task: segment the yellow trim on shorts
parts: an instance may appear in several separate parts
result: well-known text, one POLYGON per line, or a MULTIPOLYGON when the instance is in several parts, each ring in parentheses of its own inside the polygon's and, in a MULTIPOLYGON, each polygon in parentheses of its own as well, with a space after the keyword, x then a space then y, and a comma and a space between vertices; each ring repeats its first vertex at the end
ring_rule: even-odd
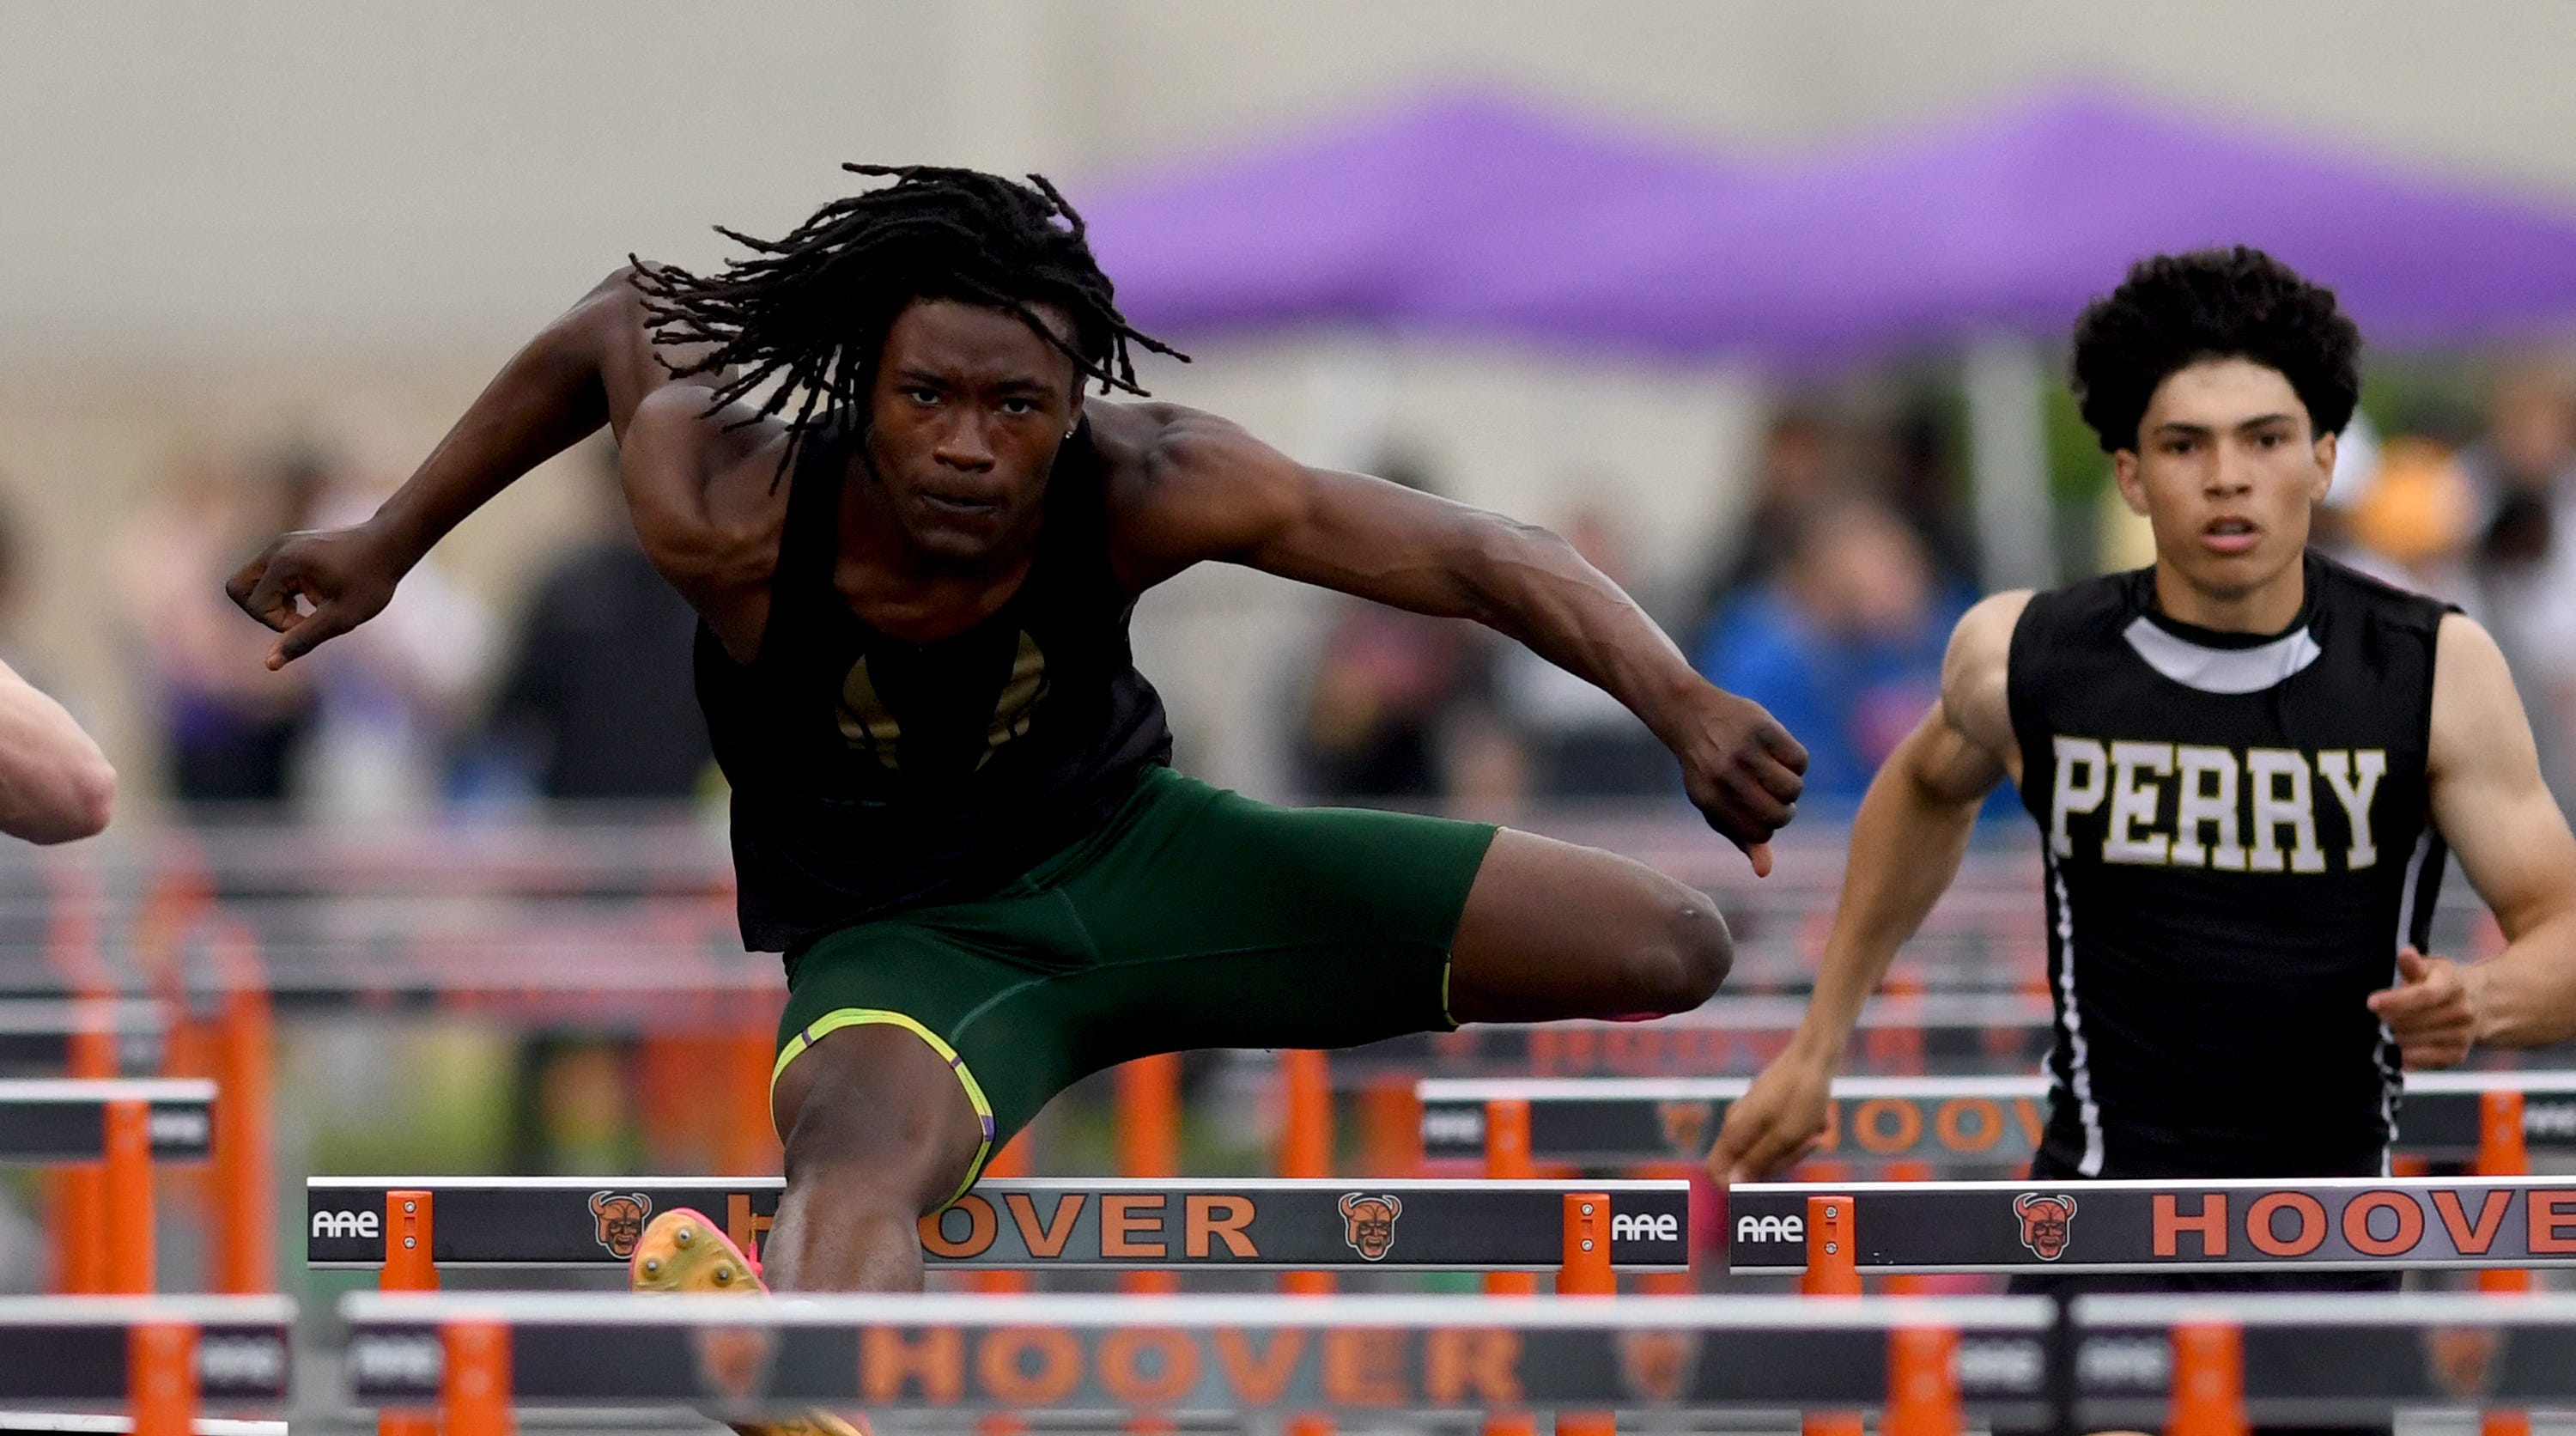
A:
POLYGON ((783 1046, 773 1065, 770 1083, 773 1092, 779 1076, 793 1059, 827 1034, 847 1027, 878 1024, 899 1026, 919 1037, 950 1066, 978 1116, 983 1138, 961 1186, 939 1206, 941 1211, 963 1197, 975 1185, 993 1151, 997 1127, 993 1109, 969 1067, 950 1044, 911 1016, 889 1010, 845 1008, 831 1010, 803 1028, 783 1046))

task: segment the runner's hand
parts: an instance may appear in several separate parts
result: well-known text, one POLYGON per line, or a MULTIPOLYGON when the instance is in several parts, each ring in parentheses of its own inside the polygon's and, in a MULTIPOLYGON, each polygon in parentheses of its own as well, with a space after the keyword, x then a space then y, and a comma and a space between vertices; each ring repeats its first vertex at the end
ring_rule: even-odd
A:
POLYGON ((1712 1176, 1721 1186, 1764 1179, 1804 1158, 1828 1127, 1832 1066, 1789 1053, 1777 1058, 1754 1079, 1745 1096, 1730 1104, 1721 1131, 1707 1161, 1712 1176))
POLYGON ((1809 760, 1805 748, 1760 705, 1711 686, 1704 689, 1694 721, 1695 740, 1678 748, 1687 793, 1711 827, 1748 854, 1757 876, 1767 876, 1773 864, 1767 840, 1793 818, 1809 760))
POLYGON ((273 671, 374 616, 388 604, 404 566, 393 559, 379 537, 362 524, 350 528, 289 533, 271 543, 225 583, 226 594, 246 612, 280 634, 267 656, 266 666, 273 671), (309 607, 309 612, 297 604, 300 597, 309 607))
POLYGON ((2475 991, 2464 969, 2448 959, 2424 956, 2410 944, 2398 953, 2400 984, 2373 994, 2367 1003, 2400 1045, 2405 1068, 2417 1070, 2455 1066, 2466 1058, 2474 1042, 2478 1019, 2475 991))

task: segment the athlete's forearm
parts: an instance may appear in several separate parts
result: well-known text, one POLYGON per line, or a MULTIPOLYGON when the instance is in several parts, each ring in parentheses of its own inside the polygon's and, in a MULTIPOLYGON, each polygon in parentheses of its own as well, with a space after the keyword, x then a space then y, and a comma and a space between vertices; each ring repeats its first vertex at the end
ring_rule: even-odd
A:
POLYGON ((2530 1047, 2576 1038, 2576 903, 2516 935, 2502 952, 2467 969, 2466 977, 2475 986, 2476 1043, 2503 1047, 2530 1047))
POLYGON ((1694 704, 1714 689, 1690 665, 1673 641, 1617 584, 1586 561, 1565 540, 1549 532, 1489 516, 1490 524, 1465 575, 1471 616, 1615 698, 1676 753, 1705 736, 1694 704))
POLYGON ((1914 934, 1955 876, 1977 819, 1978 800, 1960 800, 1931 790, 1915 776, 1913 748, 1927 741, 1928 727, 1909 737, 1885 763, 1867 791, 1854 822, 1840 898, 1809 1006, 1792 1041, 1793 1050, 1830 1068, 1838 1065, 1865 1003, 1883 979, 1902 943, 1914 934))
POLYGON ((621 268, 550 324, 509 360, 407 481, 381 505, 368 526, 384 542, 390 560, 404 572, 457 524, 530 470, 631 410, 634 401, 618 391, 638 391, 646 376, 633 372, 639 356, 650 362, 639 301, 621 268))

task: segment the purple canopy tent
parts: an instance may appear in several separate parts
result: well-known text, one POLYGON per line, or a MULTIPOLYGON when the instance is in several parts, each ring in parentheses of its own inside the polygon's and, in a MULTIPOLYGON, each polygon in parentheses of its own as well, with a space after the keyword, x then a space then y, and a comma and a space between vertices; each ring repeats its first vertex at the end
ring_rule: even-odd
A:
POLYGON ((1637 195, 1726 193, 1739 184, 1737 168, 1675 144, 1635 138, 1515 101, 1460 91, 1422 100, 1280 144, 1155 178, 1107 185, 1074 196, 1089 221, 1093 246, 1116 283, 1121 308, 1142 327, 1187 336, 1227 330, 1326 322, 1398 325, 1414 314, 1414 297, 1451 274, 1555 273, 1581 264, 1583 255, 1549 250, 1546 227, 1531 220, 1593 213, 1637 195))
POLYGON ((1633 193, 1587 216, 1589 261, 1578 268, 1446 271, 1412 307, 1421 316, 1502 332, 1683 353, 1744 350, 1803 367, 1905 348, 1946 347, 1996 331, 2061 337, 2087 299, 2112 287, 2132 260, 2149 253, 2236 242, 2261 246, 2337 292, 2374 342, 2417 346, 2535 331, 2576 316, 2576 216, 2461 184, 2408 177, 2392 168, 2265 139, 2086 92, 2051 95, 1969 123, 1866 147, 1714 192, 1633 193))
POLYGON ((2240 242, 2261 247, 2336 290, 2373 344, 2426 345, 2545 332, 2576 318, 2576 217, 2496 193, 2167 115, 2091 91, 2047 96, 1968 123, 1880 143, 1713 193, 1636 193, 1559 226, 1558 241, 1589 252, 1580 268, 1449 269, 1412 306, 1425 322, 1674 354, 1749 353, 1791 368, 1813 368, 1907 349, 1965 350, 1982 576, 1993 586, 2043 582, 2054 576, 2046 527, 2041 342, 2061 339, 2088 298, 2110 289, 2135 259, 2150 253, 2240 242))

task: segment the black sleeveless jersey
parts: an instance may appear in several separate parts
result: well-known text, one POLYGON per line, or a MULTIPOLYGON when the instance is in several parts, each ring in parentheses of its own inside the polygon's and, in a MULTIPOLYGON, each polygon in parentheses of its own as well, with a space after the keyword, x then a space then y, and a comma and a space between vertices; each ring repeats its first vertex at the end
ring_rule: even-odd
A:
POLYGON ((808 448, 793 473, 762 646, 749 664, 736 664, 702 624, 695 650, 697 689, 718 760, 732 787, 731 825, 741 931, 749 949, 793 952, 830 930, 914 907, 980 897, 1107 821, 1147 766, 1168 762, 1172 740, 1158 694, 1133 665, 1127 626, 1133 604, 1110 572, 1104 508, 1105 471, 1086 422, 1061 448, 1050 477, 1034 560, 1022 585, 994 615, 956 636, 917 645, 877 633, 853 614, 835 587, 839 502, 856 435, 838 424, 808 448))
POLYGON ((2395 1046, 2364 1000, 2394 980, 2396 949, 2423 941, 2446 856, 2428 815, 2426 769, 2437 630, 2446 606, 2374 581, 2311 552, 2303 612, 2275 636, 2217 633, 2176 622, 2153 609, 2153 569, 2110 575, 2034 596, 2018 622, 2009 649, 2009 709, 2023 760, 2022 802, 2043 831, 2050 974, 2056 1006, 2052 1111, 2042 1150, 2087 1178, 2356 1176, 2382 1173, 2402 1082, 2395 1046))

